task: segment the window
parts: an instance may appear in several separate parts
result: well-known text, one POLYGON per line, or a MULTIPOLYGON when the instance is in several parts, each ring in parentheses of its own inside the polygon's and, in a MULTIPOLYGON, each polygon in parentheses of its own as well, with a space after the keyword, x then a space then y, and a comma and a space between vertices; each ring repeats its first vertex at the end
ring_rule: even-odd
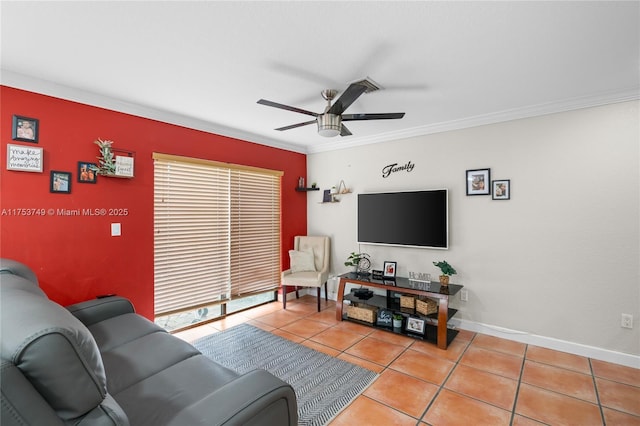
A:
POLYGON ((253 294, 276 290, 280 283, 280 198, 280 180, 283 172, 154 153, 154 269, 155 315, 160 316, 199 308, 253 294))

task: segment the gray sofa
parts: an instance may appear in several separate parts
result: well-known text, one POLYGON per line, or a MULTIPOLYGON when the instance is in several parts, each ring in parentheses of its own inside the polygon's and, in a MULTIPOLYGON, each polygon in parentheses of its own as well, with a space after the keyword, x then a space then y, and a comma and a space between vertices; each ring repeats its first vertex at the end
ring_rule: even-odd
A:
POLYGON ((244 375, 239 375, 204 356, 189 344, 171 335, 150 321, 136 314, 131 303, 123 297, 106 297, 84 302, 65 308, 49 300, 39 287, 37 277, 27 266, 11 260, 0 259, 1 413, 0 422, 2 426, 24 425, 43 426, 66 425, 150 425, 298 425, 297 404, 293 389, 287 384, 264 370, 256 370, 244 375))

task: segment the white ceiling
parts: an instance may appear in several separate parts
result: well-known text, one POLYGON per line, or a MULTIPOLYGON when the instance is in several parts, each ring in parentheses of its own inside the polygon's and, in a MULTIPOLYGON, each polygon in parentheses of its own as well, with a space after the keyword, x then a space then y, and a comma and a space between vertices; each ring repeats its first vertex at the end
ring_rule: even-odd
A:
POLYGON ((290 1, 281 2, 209 1, 168 1, 45 2, 1 1, 1 84, 57 96, 295 151, 312 153, 637 98, 640 90, 640 1, 563 2, 405 1, 368 2, 290 1), (343 90, 352 82, 368 76, 385 89, 361 96, 346 113, 406 112, 404 119, 347 123, 354 136, 327 138, 317 135, 315 124, 279 133, 274 128, 310 120, 309 116, 256 104, 262 98, 321 113, 326 105, 319 92, 328 88, 343 90))

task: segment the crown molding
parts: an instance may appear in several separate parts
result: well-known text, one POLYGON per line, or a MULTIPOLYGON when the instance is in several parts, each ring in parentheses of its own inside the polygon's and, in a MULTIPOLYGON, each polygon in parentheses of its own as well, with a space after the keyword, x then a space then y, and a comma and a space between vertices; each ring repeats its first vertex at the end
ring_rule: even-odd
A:
POLYGON ((306 154, 305 146, 295 145, 247 132, 164 110, 124 101, 118 99, 41 79, 36 78, 2 69, 0 73, 0 84, 6 86, 76 102, 88 105, 142 117, 223 136, 260 144, 290 151, 306 154))
POLYGON ((449 131, 458 130, 492 124, 582 109, 623 102, 640 100, 640 87, 635 87, 627 90, 608 92, 587 96, 573 98, 560 101, 517 108, 450 121, 431 124, 393 132, 389 132, 370 137, 355 138, 347 141, 341 140, 324 144, 308 149, 309 154, 348 148, 377 143, 410 138, 449 131))
POLYGON ((307 147, 300 145, 292 144, 195 118, 124 101, 84 90, 36 78, 3 69, 0 73, 0 84, 7 86, 120 112, 246 141, 304 154, 310 154, 338 150, 456 130, 569 111, 640 99, 640 87, 634 87, 626 90, 602 93, 491 113, 390 132, 364 137, 335 138, 331 141, 307 147))

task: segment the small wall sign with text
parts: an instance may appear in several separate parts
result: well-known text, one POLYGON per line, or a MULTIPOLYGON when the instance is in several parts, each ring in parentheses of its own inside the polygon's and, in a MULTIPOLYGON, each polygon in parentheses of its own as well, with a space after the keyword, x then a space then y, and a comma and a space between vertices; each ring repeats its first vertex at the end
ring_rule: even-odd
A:
POLYGON ((34 172, 42 173, 43 169, 43 148, 20 145, 7 144, 7 170, 34 172))
POLYGON ((115 175, 125 177, 134 177, 134 157, 119 156, 115 156, 115 175))
POLYGON ((398 163, 395 163, 384 166, 382 170, 382 177, 385 178, 389 177, 392 173, 403 171, 410 172, 414 169, 415 165, 410 161, 406 164, 398 167, 398 163))

